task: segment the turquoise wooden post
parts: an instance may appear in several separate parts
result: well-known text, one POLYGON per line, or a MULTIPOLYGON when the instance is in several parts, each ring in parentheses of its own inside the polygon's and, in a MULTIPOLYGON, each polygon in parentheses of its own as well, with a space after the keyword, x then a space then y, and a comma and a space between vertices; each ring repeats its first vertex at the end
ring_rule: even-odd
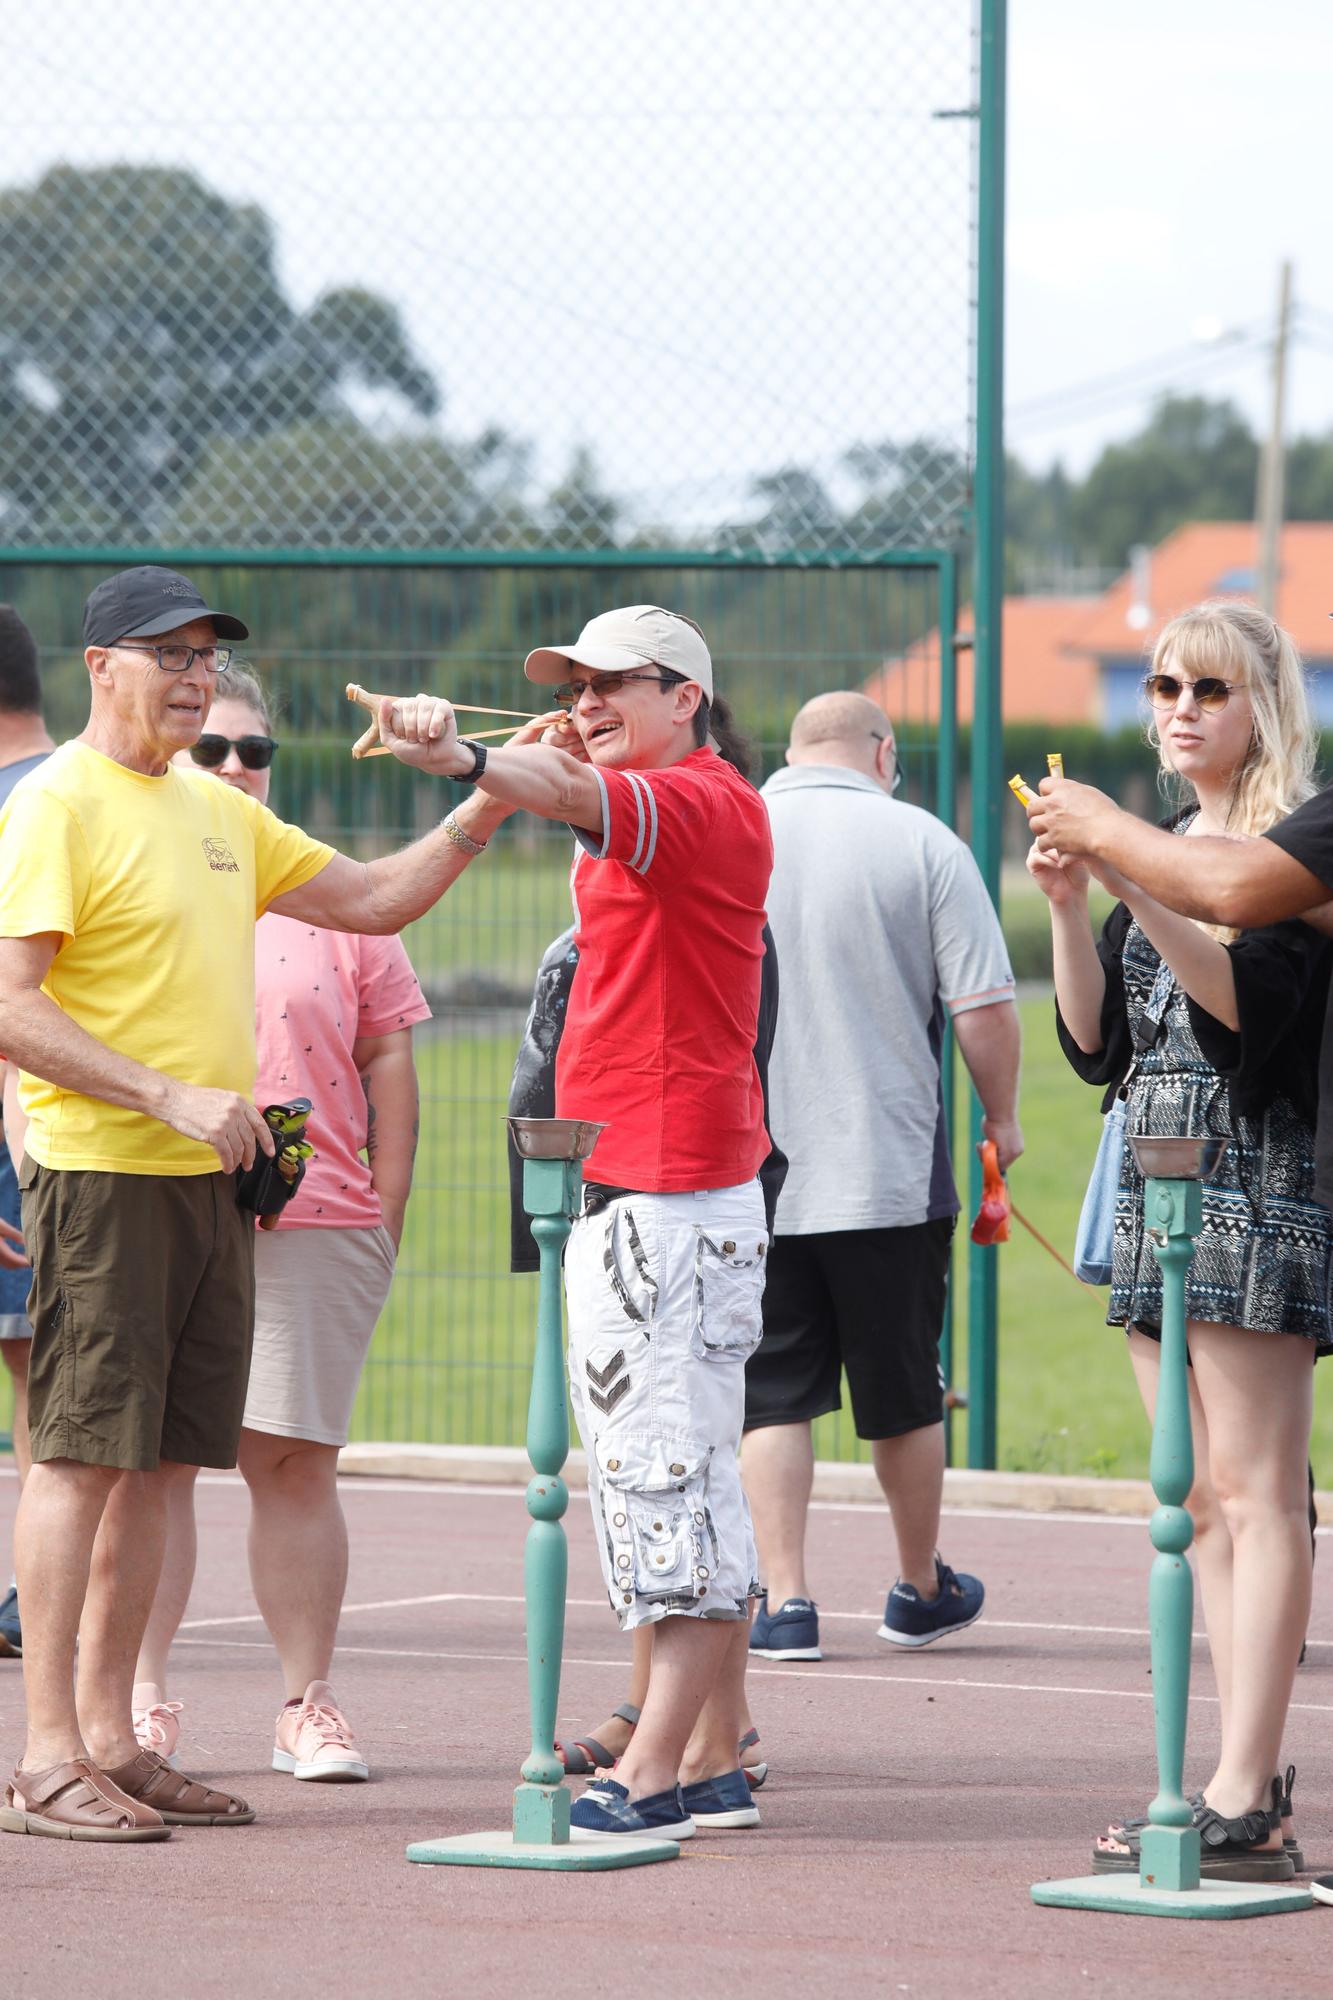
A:
POLYGON ((523 1169, 524 1203, 540 1253, 539 1302, 526 1445, 536 1475, 527 1486, 526 1502, 531 1521, 526 1541, 524 1569, 531 1745, 514 1798, 514 1841, 551 1843, 568 1841, 570 1798, 554 1743, 562 1657, 568 1562, 567 1538, 561 1521, 568 1506, 568 1487, 561 1476, 570 1445, 564 1382, 560 1261, 579 1199, 580 1169, 575 1160, 527 1159, 523 1169))
POLYGON ((1193 1577, 1187 1558, 1194 1527, 1186 1503, 1195 1473, 1189 1413, 1185 1280, 1201 1224, 1201 1181, 1215 1172, 1228 1143, 1224 1140, 1157 1139, 1135 1134, 1128 1141, 1144 1176, 1144 1223, 1162 1272, 1163 1294, 1161 1355, 1149 1474, 1157 1505, 1149 1525, 1155 1553, 1149 1580, 1149 1616, 1158 1784, 1142 1836, 1139 1874, 1090 1876, 1033 1885, 1033 1901, 1049 1906, 1151 1915, 1211 1918, 1255 1916, 1313 1907, 1309 1890, 1299 1886, 1200 1881, 1200 1840, 1183 1787, 1193 1616, 1193 1577))
POLYGON ((581 1871, 616 1868, 678 1857, 679 1844, 671 1840, 586 1838, 570 1827, 570 1797, 554 1742, 559 1696, 569 1553, 562 1521, 570 1497, 562 1474, 570 1445, 565 1387, 561 1260, 581 1195, 581 1167, 603 1126, 585 1121, 515 1118, 508 1121, 524 1161, 523 1194, 540 1257, 538 1310, 526 1440, 534 1475, 525 1492, 530 1521, 524 1559, 530 1746, 514 1796, 512 1831, 462 1835, 408 1845, 406 1858, 417 1863, 535 1868, 581 1871))
POLYGON ((1183 1788, 1193 1620, 1193 1575, 1186 1553, 1193 1539, 1193 1521, 1185 1505, 1195 1475, 1189 1410, 1184 1281, 1201 1223, 1201 1182, 1152 1178, 1145 1182, 1144 1222, 1162 1271, 1163 1297, 1159 1382, 1150 1459, 1150 1480, 1158 1505, 1150 1521, 1150 1537, 1156 1551, 1149 1580, 1149 1625, 1159 1789, 1149 1808, 1149 1825, 1142 1835, 1140 1883, 1178 1891, 1199 1888, 1200 1841, 1183 1788))

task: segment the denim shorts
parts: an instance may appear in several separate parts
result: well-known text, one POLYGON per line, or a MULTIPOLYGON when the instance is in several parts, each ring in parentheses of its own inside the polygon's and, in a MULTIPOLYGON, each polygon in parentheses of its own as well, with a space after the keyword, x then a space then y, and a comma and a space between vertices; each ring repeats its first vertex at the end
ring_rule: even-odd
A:
POLYGON ((758 1343, 768 1244, 760 1185, 754 1181, 729 1188, 682 1194, 625 1194, 575 1222, 565 1257, 571 1398, 588 1461, 589 1487, 601 1561, 610 1602, 625 1630, 676 1615, 743 1620, 757 1587, 754 1539, 737 1460, 745 1406, 745 1362, 758 1343))
MULTIPOLYGON (((31 1338, 31 1326, 27 1318, 27 1304, 32 1272, 26 1268, 0 1268, 0 1341, 31 1338)), ((21 1226, 20 1195, 17 1180, 8 1147, 0 1136, 0 1217, 17 1228, 21 1226)))

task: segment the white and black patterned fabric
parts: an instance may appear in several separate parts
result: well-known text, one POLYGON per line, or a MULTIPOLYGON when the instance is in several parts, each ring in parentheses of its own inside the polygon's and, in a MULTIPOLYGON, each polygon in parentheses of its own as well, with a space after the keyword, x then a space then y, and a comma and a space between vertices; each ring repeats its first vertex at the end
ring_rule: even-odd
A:
MULTIPOLYGON (((1161 1019, 1160 1038, 1139 1060, 1131 1081, 1126 1130, 1169 1136, 1226 1136, 1232 1141, 1216 1179, 1203 1187, 1203 1226, 1187 1282, 1186 1309, 1190 1318, 1312 1338, 1320 1353, 1333 1352, 1328 1314, 1333 1220, 1316 1195, 1315 1145, 1316 1069, 1333 959, 1331 943, 1302 922, 1286 922, 1242 932, 1230 945, 1239 1027, 1232 1031, 1173 986, 1167 999, 1161 959, 1121 902, 1107 919, 1096 949, 1107 980, 1101 1019, 1102 1047, 1091 1054, 1080 1049, 1057 1010, 1057 1030, 1063 1051, 1077 1075, 1105 1089, 1101 1108, 1108 1109, 1141 1044, 1153 1038, 1147 1015, 1161 1019)), ((1160 1329, 1161 1273, 1142 1228, 1142 1179, 1127 1147, 1117 1201, 1108 1323, 1160 1329)), ((1196 814, 1190 809, 1165 823, 1182 836, 1196 814)))
MULTIPOLYGON (((1232 1115, 1226 1081, 1201 1053, 1186 997, 1173 986, 1156 1046, 1141 1053, 1130 1090, 1126 1131, 1168 1136, 1227 1136, 1232 1141, 1216 1177, 1202 1189, 1203 1224, 1186 1282, 1187 1318, 1312 1337, 1323 1351, 1333 1351, 1328 1324, 1330 1216, 1314 1194, 1314 1133, 1287 1098, 1278 1095, 1258 1118, 1232 1115)), ((1143 1226, 1143 1179, 1127 1146, 1117 1198, 1108 1323, 1159 1329, 1162 1309, 1161 1274, 1143 1226)), ((1136 923, 1129 924, 1122 959, 1127 1016, 1132 1031, 1148 1004, 1162 961, 1136 923)))

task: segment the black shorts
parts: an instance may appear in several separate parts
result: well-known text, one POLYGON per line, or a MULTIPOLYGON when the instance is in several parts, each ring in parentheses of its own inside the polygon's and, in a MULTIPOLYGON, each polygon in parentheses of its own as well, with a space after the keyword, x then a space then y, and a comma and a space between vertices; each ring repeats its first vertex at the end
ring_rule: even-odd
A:
POLYGON ((840 1378, 845 1367, 857 1436, 867 1440, 889 1438, 943 1421, 943 1403, 938 1351, 945 1307, 954 1217, 945 1217, 914 1226, 843 1231, 774 1238, 769 1254, 761 1342, 746 1364, 746 1429, 805 1421, 841 1409, 840 1378))

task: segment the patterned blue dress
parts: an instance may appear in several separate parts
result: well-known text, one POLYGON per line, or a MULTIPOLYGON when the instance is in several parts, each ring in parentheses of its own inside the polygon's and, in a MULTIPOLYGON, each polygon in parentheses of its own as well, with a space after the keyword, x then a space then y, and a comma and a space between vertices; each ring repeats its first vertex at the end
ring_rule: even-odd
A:
MULTIPOLYGON (((1184 993, 1173 985, 1156 1046, 1141 1053, 1130 1087, 1126 1130, 1168 1136, 1227 1136, 1232 1140, 1216 1177, 1202 1187, 1203 1224, 1185 1286, 1187 1318, 1298 1335, 1315 1340, 1320 1352, 1333 1351, 1329 1329, 1330 1215, 1315 1197, 1314 1131, 1287 1097, 1277 1094, 1259 1116, 1233 1116, 1226 1079, 1202 1053, 1184 993)), ((1111 1288, 1107 1323, 1159 1331, 1162 1311, 1161 1273, 1143 1226, 1143 1177, 1126 1146, 1116 1206, 1111 1288)), ((1136 923, 1129 923, 1122 959, 1125 1006, 1131 1035, 1147 1009, 1162 961, 1136 923)))

